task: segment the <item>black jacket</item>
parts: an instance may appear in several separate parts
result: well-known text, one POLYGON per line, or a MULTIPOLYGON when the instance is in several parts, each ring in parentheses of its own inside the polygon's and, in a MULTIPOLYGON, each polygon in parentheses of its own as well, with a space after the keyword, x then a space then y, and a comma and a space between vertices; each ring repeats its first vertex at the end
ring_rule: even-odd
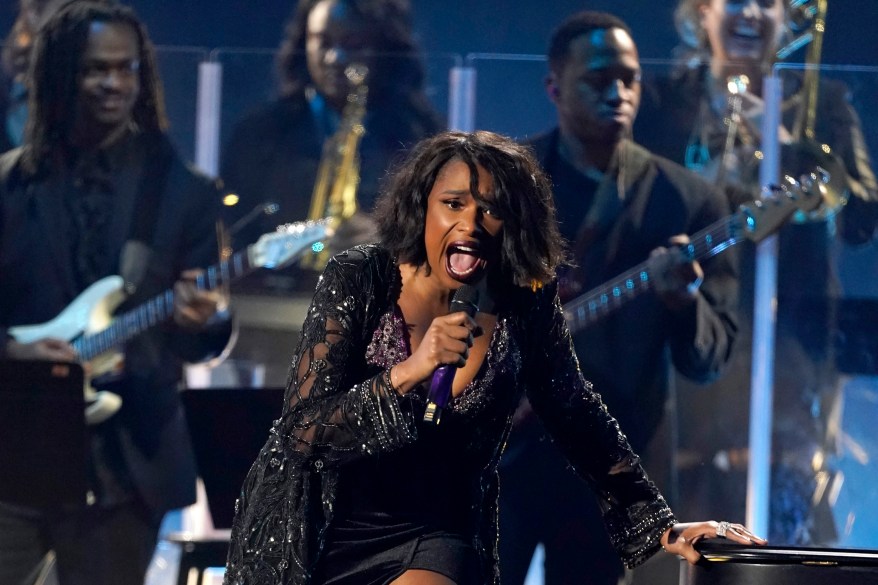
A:
MULTIPOLYGON (((107 422, 93 428, 92 463, 95 469, 110 470, 113 488, 103 483, 94 485, 99 500, 124 497, 133 490, 158 514, 192 503, 195 498, 195 465, 178 395, 183 360, 196 361, 218 354, 230 338, 231 325, 227 322, 198 334, 185 332, 166 322, 131 340, 125 347, 125 374, 112 385, 123 397, 123 408, 107 422)), ((136 286, 120 309, 132 308, 173 286, 183 269, 206 267, 216 258, 215 220, 218 216, 219 195, 213 183, 187 167, 164 138, 135 134, 122 139, 109 149, 109 190, 112 209, 108 211, 109 225, 106 247, 109 260, 107 274, 120 274, 136 286), (152 156, 167 157, 163 186, 154 190, 155 222, 147 243, 148 252, 123 269, 120 258, 134 227, 144 220, 144 207, 137 204, 142 184, 163 180, 155 175, 142 180, 152 156)), ((63 198, 73 193, 74 179, 50 174, 31 177, 22 172, 19 148, 0 157, 0 336, 6 337, 7 327, 44 323, 58 314, 82 291, 73 267, 70 220, 63 198)))

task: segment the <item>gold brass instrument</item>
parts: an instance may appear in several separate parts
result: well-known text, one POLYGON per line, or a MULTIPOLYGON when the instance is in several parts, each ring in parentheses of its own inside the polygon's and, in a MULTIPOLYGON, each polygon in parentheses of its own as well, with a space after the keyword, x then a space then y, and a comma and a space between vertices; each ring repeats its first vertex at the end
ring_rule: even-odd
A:
POLYGON ((785 173, 796 176, 818 169, 829 179, 822 189, 823 203, 817 210, 806 214, 799 212, 793 219, 797 222, 828 219, 836 214, 847 201, 847 173, 841 161, 833 155, 830 146, 816 142, 814 131, 818 98, 819 70, 828 0, 794 0, 789 4, 794 15, 799 14, 804 19, 811 17, 810 30, 803 35, 810 41, 806 57, 802 88, 799 94, 802 100, 791 133, 792 141, 781 150, 781 167, 785 173))
MULTIPOLYGON (((801 91, 783 104, 784 109, 798 107, 795 120, 780 149, 782 175, 797 177, 816 173, 823 179, 819 187, 823 198, 823 205, 811 212, 796 211, 792 221, 796 223, 825 220, 835 215, 847 201, 847 172, 841 160, 833 155, 830 146, 815 141, 815 127, 819 84, 819 69, 828 0, 790 0, 789 9, 795 29, 802 32, 778 52, 778 57, 786 56, 809 42, 801 91)), ((723 185, 733 172, 737 175, 732 178, 744 184, 756 184, 762 153, 757 148, 759 133, 752 121, 748 123, 742 112, 742 104, 749 82, 745 74, 728 78, 729 97, 726 123, 728 127, 724 150, 715 173, 717 184, 723 185), (739 147, 734 146, 739 134, 743 145, 739 147)))
MULTIPOLYGON (((363 64, 351 64, 346 68, 344 73, 351 85, 337 130, 324 144, 320 163, 312 195, 308 219, 313 221, 328 219, 332 229, 336 229, 342 223, 352 218, 357 212, 357 190, 359 183, 359 162, 358 149, 360 141, 365 132, 363 121, 366 111, 368 88, 366 81, 369 69, 363 64)), ((324 249, 318 253, 307 257, 302 262, 303 266, 320 270, 329 258, 328 250, 324 249)))

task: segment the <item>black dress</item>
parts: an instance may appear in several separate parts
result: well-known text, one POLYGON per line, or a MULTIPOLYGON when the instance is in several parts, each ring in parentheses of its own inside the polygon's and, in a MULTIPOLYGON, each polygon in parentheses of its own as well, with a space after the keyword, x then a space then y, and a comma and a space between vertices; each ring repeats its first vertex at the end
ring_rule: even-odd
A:
POLYGON ((424 568, 448 575, 460 583, 497 583, 497 463, 504 446, 513 413, 524 390, 562 450, 595 491, 612 541, 626 565, 636 565, 658 550, 661 534, 676 521, 597 395, 580 375, 554 285, 533 293, 522 288, 508 291, 484 362, 474 381, 451 404, 437 429, 420 425, 426 402, 421 391, 400 395, 387 384, 386 373, 409 354, 396 304, 400 272, 388 252, 377 246, 361 246, 334 257, 321 278, 292 365, 283 413, 245 481, 234 522, 226 578, 226 584, 387 582, 408 568, 424 568))

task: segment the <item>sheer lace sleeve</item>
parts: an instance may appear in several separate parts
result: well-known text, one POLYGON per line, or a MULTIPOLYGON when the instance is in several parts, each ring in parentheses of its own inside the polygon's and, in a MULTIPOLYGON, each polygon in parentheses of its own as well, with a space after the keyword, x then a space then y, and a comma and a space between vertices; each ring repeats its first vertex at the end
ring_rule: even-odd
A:
POLYGON ((415 439, 414 417, 408 400, 390 387, 387 370, 377 371, 365 363, 365 349, 378 315, 388 308, 386 275, 358 251, 354 250, 336 256, 330 261, 320 279, 303 328, 303 332, 290 369, 280 432, 287 442, 287 448, 306 457, 318 453, 338 461, 395 449, 415 439))
POLYGON ((671 511, 653 483, 649 480, 614 418, 608 412, 600 397, 582 376, 557 294, 557 285, 551 285, 536 293, 536 307, 531 313, 527 337, 531 342, 525 357, 525 369, 529 399, 534 409, 543 421, 555 444, 560 448, 582 478, 586 480, 596 493, 611 540, 627 567, 637 566, 658 550, 662 533, 676 522, 671 511))
POLYGON ((415 439, 414 417, 407 398, 398 394, 389 384, 384 370, 366 364, 365 347, 382 313, 391 307, 391 290, 396 268, 388 254, 374 246, 360 246, 331 259, 318 283, 291 366, 282 416, 275 422, 268 439, 246 477, 236 507, 225 580, 228 585, 306 583, 322 545, 322 535, 332 518, 340 465, 349 460, 397 448, 415 439))

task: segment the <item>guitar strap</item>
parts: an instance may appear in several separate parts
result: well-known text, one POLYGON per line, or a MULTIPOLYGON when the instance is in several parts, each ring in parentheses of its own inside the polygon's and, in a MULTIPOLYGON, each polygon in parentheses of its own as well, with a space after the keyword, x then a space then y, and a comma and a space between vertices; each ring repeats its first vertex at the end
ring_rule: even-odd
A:
POLYGON ((578 263, 575 277, 582 285, 589 280, 586 275, 592 274, 601 279, 604 277, 594 272, 592 266, 602 266, 609 251, 617 249, 620 232, 613 229, 617 220, 625 208, 633 203, 629 192, 648 167, 649 156, 646 151, 632 142, 626 140, 620 142, 612 158, 610 166, 597 187, 591 207, 578 228, 573 250, 578 263))
POLYGON ((152 245, 162 198, 166 188, 173 157, 173 149, 164 136, 160 134, 144 135, 144 157, 135 198, 128 239, 122 249, 120 257, 120 273, 124 280, 126 293, 130 296, 144 280, 152 253, 152 245))
MULTIPOLYGON (((575 256, 582 263, 587 256, 594 258, 596 249, 605 247, 606 239, 600 237, 606 235, 615 220, 622 211, 624 194, 619 193, 614 165, 611 166, 601 179, 595 192, 592 204, 579 226, 573 248, 575 256)), ((583 263, 579 268, 589 270, 583 263)), ((617 156, 613 156, 615 161, 617 156)))

